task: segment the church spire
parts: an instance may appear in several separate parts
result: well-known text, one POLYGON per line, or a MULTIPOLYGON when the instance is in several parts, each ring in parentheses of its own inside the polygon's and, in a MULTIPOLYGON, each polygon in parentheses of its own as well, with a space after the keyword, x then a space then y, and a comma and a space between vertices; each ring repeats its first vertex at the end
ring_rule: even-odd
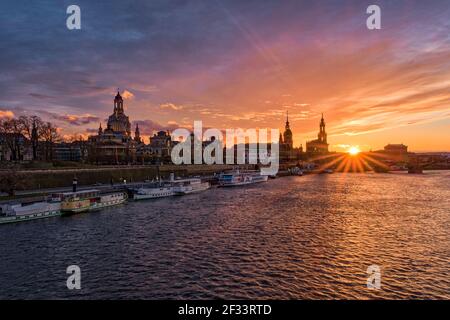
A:
POLYGON ((327 143, 327 138, 325 121, 322 112, 322 115, 320 123, 320 129, 318 137, 320 142, 327 143))
POLYGON ((135 134, 135 138, 134 138, 136 142, 141 142, 140 133, 139 127, 137 122, 136 124, 135 134))
POLYGON ((98 133, 100 136, 103 132, 102 126, 101 123, 99 125, 98 133))
POLYGON ((289 119, 289 115, 287 110, 286 115, 286 119, 285 130, 283 134, 283 142, 286 146, 287 148, 292 149, 293 147, 293 137, 292 132, 290 128, 289 119))
POLYGON ((286 117, 286 125, 285 126, 286 130, 290 128, 289 121, 289 115, 287 110, 286 117))

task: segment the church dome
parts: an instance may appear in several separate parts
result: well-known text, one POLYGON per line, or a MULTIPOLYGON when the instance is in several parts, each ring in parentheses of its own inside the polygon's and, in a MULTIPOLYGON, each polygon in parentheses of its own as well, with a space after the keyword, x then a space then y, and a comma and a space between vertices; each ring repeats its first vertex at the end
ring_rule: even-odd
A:
POLYGON ((118 92, 114 100, 114 109, 113 114, 109 116, 108 121, 108 126, 113 132, 122 134, 131 135, 131 125, 129 119, 129 117, 125 115, 124 110, 123 104, 123 100, 119 92, 118 92))
POLYGON ((131 128, 131 125, 128 117, 124 114, 120 114, 116 115, 117 114, 111 114, 108 120, 108 126, 115 132, 125 133, 130 132, 131 128))

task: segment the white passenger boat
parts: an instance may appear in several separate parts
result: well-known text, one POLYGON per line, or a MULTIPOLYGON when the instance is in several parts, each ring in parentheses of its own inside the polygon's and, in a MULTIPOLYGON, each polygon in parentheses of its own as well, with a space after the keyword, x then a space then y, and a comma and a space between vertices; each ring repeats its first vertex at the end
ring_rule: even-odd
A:
POLYGON ((127 193, 123 192, 116 192, 114 193, 102 194, 95 198, 91 199, 91 202, 89 210, 97 210, 103 208, 117 205, 125 203, 127 201, 128 197, 127 193))
POLYGON ((202 182, 200 178, 189 178, 187 179, 182 179, 173 181, 173 192, 177 195, 182 195, 199 192, 206 190, 210 188, 210 183, 208 182, 202 182))
POLYGON ((135 200, 139 200, 152 199, 172 196, 176 194, 174 193, 173 189, 173 186, 170 184, 163 185, 157 184, 158 185, 153 184, 155 185, 150 185, 144 186, 134 190, 132 190, 132 198, 135 200))
POLYGON ((233 172, 221 174, 219 178, 219 186, 222 187, 238 186, 243 185, 252 184, 261 182, 265 182, 269 179, 267 175, 262 175, 259 171, 245 172, 241 172, 238 170, 233 172))
POLYGON ((60 207, 60 203, 42 202, 38 202, 31 204, 27 205, 17 204, 6 204, 0 206, 0 224, 18 222, 33 220, 57 216, 61 215, 60 207))

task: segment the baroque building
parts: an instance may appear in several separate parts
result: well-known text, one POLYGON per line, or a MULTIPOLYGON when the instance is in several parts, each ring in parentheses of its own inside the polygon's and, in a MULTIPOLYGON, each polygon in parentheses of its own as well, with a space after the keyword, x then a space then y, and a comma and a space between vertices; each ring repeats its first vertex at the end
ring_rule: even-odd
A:
POLYGON ((407 162, 409 158, 408 146, 407 146, 402 143, 400 144, 389 144, 385 146, 383 150, 381 150, 375 151, 375 154, 381 154, 383 155, 381 161, 386 162, 393 162, 391 161, 400 162, 407 162))
POLYGON ((102 125, 100 124, 97 135, 89 137, 89 161, 99 164, 127 164, 136 162, 136 151, 142 143, 138 126, 136 126, 134 139, 131 135, 131 124, 128 117, 124 111, 124 102, 122 97, 118 91, 114 99, 114 105, 113 112, 108 119, 106 128, 103 130, 102 125))
POLYGON ((327 137, 325 119, 324 121, 323 113, 322 115, 319 127, 318 139, 306 142, 306 151, 308 155, 314 155, 325 154, 329 152, 328 149, 329 145, 327 141, 327 137))
POLYGON ((302 159, 303 153, 303 147, 295 148, 293 142, 293 135, 292 131, 290 127, 289 119, 289 115, 287 111, 286 118, 285 129, 282 135, 280 132, 279 143, 279 152, 280 162, 288 162, 297 161, 302 159))
POLYGON ((143 164, 147 163, 158 164, 171 163, 171 151, 175 143, 172 141, 170 131, 159 131, 150 137, 150 144, 146 145, 142 145, 138 148, 137 153, 138 162, 143 164))

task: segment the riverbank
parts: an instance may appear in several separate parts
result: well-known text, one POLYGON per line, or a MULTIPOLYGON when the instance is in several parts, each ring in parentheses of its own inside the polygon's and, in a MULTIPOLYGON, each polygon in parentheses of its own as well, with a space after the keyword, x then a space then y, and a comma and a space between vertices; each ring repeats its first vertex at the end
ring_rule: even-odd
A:
MULTIPOLYGON (((35 193, 40 193, 45 192, 49 189, 71 187, 73 177, 77 178, 79 186, 103 185, 118 184, 138 182, 155 179, 158 175, 167 179, 172 171, 177 177, 210 175, 231 169, 235 166, 228 165, 148 165, 146 166, 113 166, 109 167, 50 169, 17 170, 17 174, 23 181, 16 190, 19 196, 24 191, 35 191, 35 193)), ((254 169, 254 165, 242 165, 240 169, 254 169)))
MULTIPOLYGON (((90 166, 77 168, 73 167, 52 169, 19 169, 14 172, 18 175, 14 178, 22 180, 16 187, 14 196, 0 196, 0 201, 11 200, 29 197, 42 196, 55 192, 70 191, 73 178, 77 178, 79 188, 93 187, 98 188, 108 187, 112 184, 116 185, 125 183, 127 184, 140 183, 146 180, 153 180, 160 176, 166 180, 172 172, 178 177, 197 176, 208 176, 235 168, 237 167, 233 165, 147 165, 135 166, 90 166)), ((279 176, 288 175, 287 169, 296 166, 296 162, 280 165, 279 176)), ((238 167, 242 170, 250 170, 255 169, 255 165, 242 165, 238 167)), ((0 174, 5 171, 0 170, 0 174)))

